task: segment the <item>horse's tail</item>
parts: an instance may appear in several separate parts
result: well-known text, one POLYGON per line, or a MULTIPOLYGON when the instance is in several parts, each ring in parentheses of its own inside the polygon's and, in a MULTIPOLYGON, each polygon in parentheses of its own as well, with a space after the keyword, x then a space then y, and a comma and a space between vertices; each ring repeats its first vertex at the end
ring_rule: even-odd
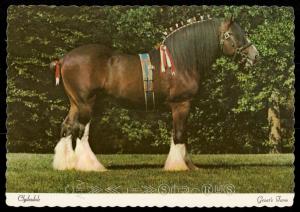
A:
POLYGON ((51 71, 55 71, 55 78, 56 86, 59 85, 61 68, 60 65, 61 65, 60 60, 55 60, 51 62, 50 65, 50 69, 51 71))

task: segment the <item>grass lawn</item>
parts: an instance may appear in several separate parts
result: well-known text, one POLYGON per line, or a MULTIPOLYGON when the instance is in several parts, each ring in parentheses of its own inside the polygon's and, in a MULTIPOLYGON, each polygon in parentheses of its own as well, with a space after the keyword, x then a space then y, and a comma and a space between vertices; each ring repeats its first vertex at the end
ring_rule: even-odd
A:
POLYGON ((245 193, 255 193, 259 192, 264 193, 286 193, 293 192, 294 186, 294 168, 293 164, 294 158, 293 154, 228 155, 192 155, 192 159, 200 169, 195 171, 177 172, 165 172, 162 168, 167 155, 124 155, 120 154, 112 155, 101 155, 97 158, 110 170, 103 173, 89 172, 89 173, 73 171, 56 171, 52 169, 52 154, 37 154, 7 153, 7 159, 6 186, 7 192, 33 192, 46 193, 50 192, 61 193, 82 193, 111 193, 115 192, 144 193, 151 193, 155 192, 168 193, 180 192, 189 193, 215 192, 220 193, 228 192, 245 193))

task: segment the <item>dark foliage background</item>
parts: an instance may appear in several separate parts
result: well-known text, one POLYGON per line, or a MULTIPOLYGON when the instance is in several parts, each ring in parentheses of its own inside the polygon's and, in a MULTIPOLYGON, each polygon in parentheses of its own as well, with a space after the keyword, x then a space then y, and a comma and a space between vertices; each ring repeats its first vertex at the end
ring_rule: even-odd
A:
MULTIPOLYGON (((156 43, 161 42, 164 29, 199 14, 209 14, 213 17, 228 17, 233 13, 239 23, 247 32, 251 40, 257 47, 262 57, 262 62, 248 72, 241 72, 237 65, 227 58, 223 57, 217 60, 212 70, 204 79, 200 93, 193 102, 194 106, 188 121, 190 149, 195 153, 248 153, 293 152, 294 98, 294 33, 294 16, 292 8, 284 7, 186 6, 178 7, 80 7, 70 6, 66 7, 42 6, 10 6, 8 10, 8 27, 7 32, 8 42, 7 57, 8 71, 7 104, 8 152, 52 152, 59 138, 60 125, 67 113, 69 104, 62 86, 54 87, 54 73, 49 71, 49 62, 74 48, 89 43, 101 43, 134 54, 150 51, 156 43), (276 119, 280 121, 280 128, 276 128, 280 134, 280 139, 275 140, 269 137, 273 125, 268 121, 269 110, 275 106, 276 119)), ((171 126, 170 112, 154 113, 124 109, 108 101, 104 112, 93 117, 91 133, 91 144, 95 152, 108 153, 164 153, 168 151, 171 126)))

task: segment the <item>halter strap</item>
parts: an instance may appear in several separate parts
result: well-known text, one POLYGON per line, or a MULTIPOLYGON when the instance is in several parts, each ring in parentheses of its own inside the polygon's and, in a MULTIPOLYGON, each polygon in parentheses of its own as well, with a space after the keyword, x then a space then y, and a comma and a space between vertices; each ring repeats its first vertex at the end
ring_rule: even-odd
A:
MULTIPOLYGON (((243 58, 247 58, 247 54, 246 56, 242 51, 251 46, 252 45, 254 45, 250 42, 240 47, 236 48, 234 48, 234 53, 233 60, 235 60, 237 55, 241 55, 243 58)), ((233 40, 232 38, 232 34, 228 31, 225 32, 221 34, 220 43, 220 48, 223 53, 224 44, 224 41, 229 39, 233 40)))

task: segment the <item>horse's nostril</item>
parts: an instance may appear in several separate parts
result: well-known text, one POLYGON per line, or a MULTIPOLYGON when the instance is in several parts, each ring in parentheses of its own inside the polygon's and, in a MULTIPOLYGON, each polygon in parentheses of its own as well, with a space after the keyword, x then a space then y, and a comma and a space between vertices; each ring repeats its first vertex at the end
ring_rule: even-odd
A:
POLYGON ((260 59, 260 57, 257 53, 255 56, 255 62, 259 61, 260 59))

